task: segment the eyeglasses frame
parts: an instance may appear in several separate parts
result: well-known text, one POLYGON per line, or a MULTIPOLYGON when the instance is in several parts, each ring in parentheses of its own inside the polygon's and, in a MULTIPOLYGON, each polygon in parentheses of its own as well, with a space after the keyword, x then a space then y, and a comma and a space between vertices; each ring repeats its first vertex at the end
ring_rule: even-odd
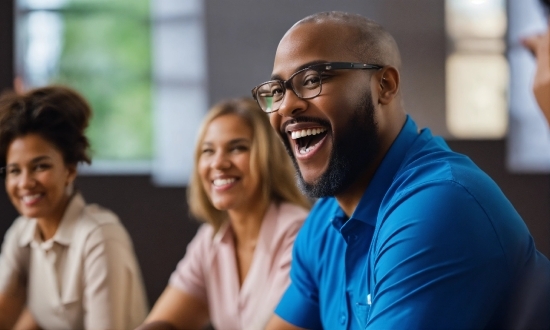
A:
POLYGON ((275 79, 264 82, 258 85, 251 90, 252 96, 265 113, 270 113, 278 111, 279 109, 268 111, 263 109, 257 97, 257 92, 260 87, 266 84, 274 82, 279 82, 283 86, 284 90, 283 99, 288 89, 292 90, 299 99, 311 99, 320 95, 322 88, 322 79, 320 80, 319 93, 310 97, 302 97, 297 94, 291 82, 294 77, 300 73, 307 70, 314 70, 319 73, 327 71, 351 69, 366 70, 381 70, 384 66, 375 64, 371 64, 351 62, 328 62, 324 63, 314 64, 299 70, 294 73, 286 80, 275 79))

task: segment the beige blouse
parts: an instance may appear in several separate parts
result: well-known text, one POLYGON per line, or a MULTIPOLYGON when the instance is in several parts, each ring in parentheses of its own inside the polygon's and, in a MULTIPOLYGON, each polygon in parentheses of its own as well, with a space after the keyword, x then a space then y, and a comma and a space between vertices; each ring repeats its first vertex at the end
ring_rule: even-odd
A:
POLYGON ((115 214, 96 205, 86 205, 81 195, 77 194, 72 199, 54 236, 46 241, 42 241, 38 232, 36 220, 23 217, 18 217, 6 233, 0 254, 0 293, 8 291, 8 285, 27 285, 27 306, 40 327, 46 329, 133 329, 143 321, 147 313, 147 301, 139 267, 134 252, 131 239, 115 214))

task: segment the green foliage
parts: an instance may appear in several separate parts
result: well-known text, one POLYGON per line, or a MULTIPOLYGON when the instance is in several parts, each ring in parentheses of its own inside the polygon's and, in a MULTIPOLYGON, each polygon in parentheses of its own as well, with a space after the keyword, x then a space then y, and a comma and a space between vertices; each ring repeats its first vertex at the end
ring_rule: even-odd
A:
POLYGON ((152 105, 151 40, 149 8, 149 0, 70 0, 62 11, 64 23, 64 39, 57 82, 72 86, 81 92, 90 102, 94 111, 94 116, 87 134, 91 141, 95 159, 126 160, 152 158, 152 105))

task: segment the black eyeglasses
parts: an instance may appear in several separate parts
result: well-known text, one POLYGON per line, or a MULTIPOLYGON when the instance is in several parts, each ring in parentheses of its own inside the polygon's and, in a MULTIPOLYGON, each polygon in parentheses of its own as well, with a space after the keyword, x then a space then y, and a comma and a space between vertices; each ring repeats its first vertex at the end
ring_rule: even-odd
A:
POLYGON ((345 62, 330 62, 328 63, 316 64, 300 70, 296 72, 287 80, 273 80, 265 82, 252 89, 252 93, 253 97, 257 102, 263 111, 270 113, 278 110, 283 100, 287 89, 291 89, 300 99, 311 99, 321 94, 323 73, 327 71, 348 69, 371 70, 379 70, 384 67, 380 65, 345 62))

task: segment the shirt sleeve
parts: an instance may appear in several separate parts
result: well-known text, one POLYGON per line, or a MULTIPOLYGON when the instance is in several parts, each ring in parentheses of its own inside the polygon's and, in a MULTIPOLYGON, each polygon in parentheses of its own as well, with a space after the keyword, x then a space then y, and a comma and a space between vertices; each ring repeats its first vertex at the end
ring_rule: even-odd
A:
POLYGON ((22 223, 17 219, 8 230, 5 235, 0 252, 0 294, 5 294, 9 292, 16 292, 19 287, 25 285, 26 270, 29 259, 28 251, 26 248, 19 246, 18 241, 21 235, 19 235, 22 223))
POLYGON ((308 234, 310 230, 307 227, 311 222, 306 221, 303 228, 298 234, 294 243, 290 273, 290 284, 281 299, 275 311, 277 315, 286 321, 296 326, 309 329, 322 329, 320 314, 318 288, 313 276, 310 272, 315 269, 315 261, 312 253, 307 248, 317 243, 312 242, 308 234))
POLYGON ((507 265, 506 257, 492 223, 476 199, 463 187, 453 182, 442 184, 435 183, 426 189, 421 189, 400 201, 383 221, 376 240, 372 246, 374 262, 374 284, 371 293, 371 304, 368 316, 367 329, 397 329, 405 327, 409 329, 473 329, 487 323, 504 296, 505 289, 510 277, 510 270, 507 265))
POLYGON ((170 277, 169 284, 170 285, 196 297, 206 302, 207 301, 206 284, 206 277, 204 273, 204 264, 206 260, 209 260, 213 231, 211 226, 207 224, 203 224, 199 229, 197 233, 187 247, 185 256, 178 264, 175 270, 170 277))
POLYGON ((137 327, 145 318, 147 311, 147 306, 138 265, 129 236, 119 223, 102 224, 90 233, 85 244, 84 257, 84 278, 85 282, 84 299, 85 318, 84 323, 86 329, 128 329, 137 327))

